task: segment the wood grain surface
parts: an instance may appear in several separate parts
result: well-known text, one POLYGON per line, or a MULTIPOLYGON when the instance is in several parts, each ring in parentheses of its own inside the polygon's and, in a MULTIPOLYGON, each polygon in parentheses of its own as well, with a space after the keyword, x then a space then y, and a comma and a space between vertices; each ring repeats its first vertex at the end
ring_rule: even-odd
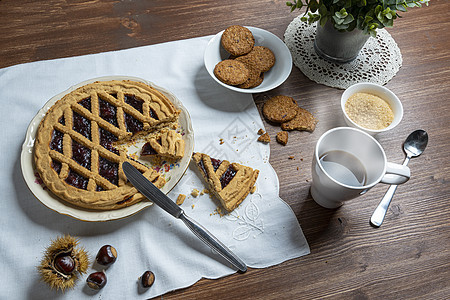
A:
MULTIPOLYGON (((291 132, 286 147, 272 141, 270 162, 276 171, 280 181, 280 196, 292 207, 311 247, 311 254, 266 269, 250 269, 246 274, 238 274, 215 280, 202 280, 191 287, 166 294, 163 299, 446 299, 450 299, 450 149, 450 32, 450 0, 433 0, 428 7, 411 9, 388 30, 400 47, 403 57, 403 65, 398 73, 386 86, 399 96, 404 106, 404 119, 393 131, 377 136, 391 162, 403 162, 402 142, 411 131, 421 128, 429 133, 429 144, 423 156, 410 160, 412 176, 409 182, 399 187, 384 223, 379 229, 369 226, 369 218, 388 187, 379 184, 363 197, 349 201, 337 210, 324 209, 316 204, 309 193, 312 154, 315 143, 322 133, 335 126, 344 125, 338 105, 342 91, 312 82, 295 67, 285 83, 273 91, 253 95, 259 110, 268 97, 280 94, 288 95, 298 100, 300 105, 314 113, 319 122, 314 133, 291 132)), ((191 1, 109 0, 72 1, 58 0, 37 1, 33 0, 0 0, 0 68, 22 63, 122 49, 214 34, 233 24, 247 25, 265 29, 282 38, 287 26, 300 12, 290 13, 283 0, 243 1, 239 0, 217 1, 195 0, 191 1)), ((279 127, 266 123, 266 129, 274 141, 279 127)))

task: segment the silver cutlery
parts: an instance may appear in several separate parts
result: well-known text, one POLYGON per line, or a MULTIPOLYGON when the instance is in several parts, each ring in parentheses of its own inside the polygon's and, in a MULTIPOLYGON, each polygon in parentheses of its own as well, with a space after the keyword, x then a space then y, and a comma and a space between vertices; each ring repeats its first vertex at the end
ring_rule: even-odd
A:
MULTIPOLYGON (((422 154, 426 147, 428 142, 428 135, 426 131, 422 130, 416 130, 409 135, 405 141, 403 146, 406 157, 403 163, 406 166, 411 158, 419 156, 422 154)), ((375 210, 369 222, 374 226, 378 227, 382 224, 391 201, 397 188, 397 185, 391 185, 375 210)))
POLYGON ((245 272, 247 268, 246 264, 206 229, 198 223, 186 215, 182 209, 167 196, 156 187, 133 166, 129 162, 124 162, 122 165, 124 172, 130 182, 145 196, 154 203, 176 218, 181 219, 192 232, 202 241, 214 250, 241 272, 245 272))

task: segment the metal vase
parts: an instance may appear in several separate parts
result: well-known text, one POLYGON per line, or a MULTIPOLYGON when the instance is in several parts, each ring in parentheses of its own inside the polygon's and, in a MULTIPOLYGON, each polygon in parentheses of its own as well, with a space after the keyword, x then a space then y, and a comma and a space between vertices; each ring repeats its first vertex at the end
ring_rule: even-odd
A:
POLYGON ((347 63, 353 61, 357 56, 369 37, 369 34, 364 34, 362 30, 356 29, 349 31, 340 31, 336 30, 331 22, 327 22, 323 27, 319 24, 317 25, 315 41, 314 42, 314 49, 319 56, 331 62, 341 64, 347 63))

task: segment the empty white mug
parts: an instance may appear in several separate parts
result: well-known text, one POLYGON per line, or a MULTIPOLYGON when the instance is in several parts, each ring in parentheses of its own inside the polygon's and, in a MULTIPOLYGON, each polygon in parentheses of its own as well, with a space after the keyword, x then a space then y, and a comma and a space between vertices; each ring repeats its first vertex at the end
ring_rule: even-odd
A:
POLYGON ((312 177, 311 194, 314 200, 320 205, 327 208, 336 208, 342 205, 345 201, 361 195, 380 182, 388 184, 401 184, 407 181, 410 177, 410 169, 406 166, 388 162, 384 151, 380 144, 370 135, 356 128, 344 127, 338 127, 325 132, 319 139, 316 145, 312 165, 312 177))

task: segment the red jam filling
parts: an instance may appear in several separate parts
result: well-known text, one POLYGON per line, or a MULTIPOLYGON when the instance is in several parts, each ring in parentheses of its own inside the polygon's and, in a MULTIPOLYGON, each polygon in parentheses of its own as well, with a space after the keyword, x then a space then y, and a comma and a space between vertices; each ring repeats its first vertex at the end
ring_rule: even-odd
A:
POLYGON ((220 180, 222 188, 222 189, 226 187, 234 177, 236 175, 236 171, 232 167, 231 164, 226 171, 221 177, 220 180))
POLYGON ((118 185, 118 176, 119 164, 117 163, 112 162, 100 156, 99 159, 99 174, 110 182, 115 185, 118 185))
POLYGON ((99 127, 99 139, 100 145, 111 152, 112 152, 118 155, 120 153, 119 152, 113 145, 113 143, 117 141, 118 139, 115 135, 110 132, 103 129, 104 128, 99 127))
POLYGON ((207 178, 208 176, 208 174, 204 165, 203 160, 200 160, 198 164, 205 175, 207 178))
POLYGON ((159 120, 157 115, 153 109, 151 107, 149 112, 150 116, 150 117, 156 120, 159 120))
POLYGON ((124 204, 129 201, 132 200, 133 196, 129 196, 131 197, 128 197, 123 200, 116 203, 117 205, 121 205, 124 204))
POLYGON ((141 155, 144 156, 152 155, 156 155, 157 153, 150 144, 149 142, 148 142, 144 144, 141 151, 141 155))
POLYGON ((143 113, 143 100, 137 98, 133 95, 124 95, 124 98, 125 102, 133 107, 141 113, 143 113))
POLYGON ((88 179, 71 170, 70 169, 68 177, 66 178, 65 182, 77 188, 86 190, 87 188, 88 183, 88 179))
POLYGON ((61 170, 62 165, 61 162, 54 160, 52 160, 52 168, 59 174, 61 170))
POLYGON ((221 164, 222 162, 222 161, 217 159, 211 158, 211 162, 214 169, 214 171, 218 171, 217 170, 221 164))
POLYGON ((61 132, 57 130, 54 130, 52 136, 50 143, 50 148, 51 150, 55 150, 61 153, 63 153, 63 138, 64 134, 61 132))
POLYGON ((86 98, 78 102, 78 104, 79 104, 83 107, 90 111, 91 111, 91 98, 89 97, 87 98, 86 98))
POLYGON ((91 124, 90 120, 79 114, 75 112, 73 114, 73 130, 79 133, 85 137, 90 140, 91 138, 91 124))
POLYGON ((73 140, 72 143, 72 158, 78 163, 85 168, 89 170, 90 170, 91 166, 91 150, 81 145, 73 140))
POLYGON ((128 132, 136 133, 137 132, 143 131, 143 123, 131 116, 131 115, 124 113, 124 116, 127 129, 128 132))
POLYGON ((99 116, 106 121, 117 127, 118 127, 117 119, 116 115, 117 115, 116 107, 104 100, 99 98, 99 116))

